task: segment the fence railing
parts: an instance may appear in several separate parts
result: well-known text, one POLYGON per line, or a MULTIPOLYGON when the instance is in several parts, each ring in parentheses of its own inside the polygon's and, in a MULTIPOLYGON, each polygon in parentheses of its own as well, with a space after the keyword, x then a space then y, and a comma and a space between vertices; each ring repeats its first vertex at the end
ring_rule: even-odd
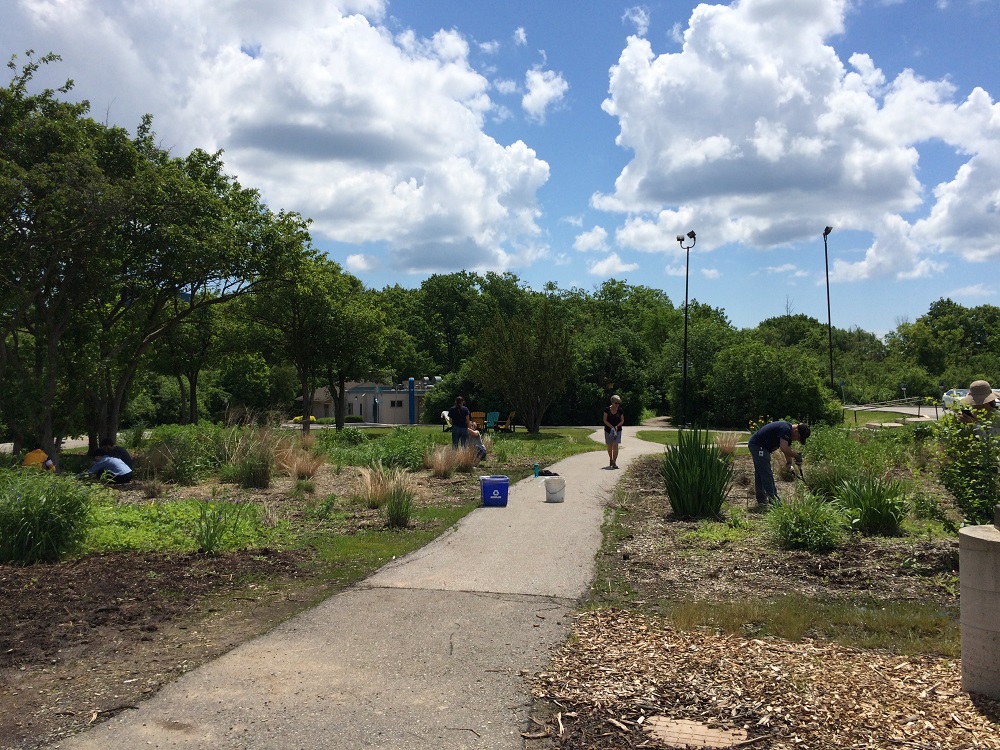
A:
POLYGON ((858 422, 858 412, 873 411, 892 411, 894 407, 916 407, 916 416, 922 416, 922 410, 926 410, 929 414, 932 410, 935 419, 939 418, 942 407, 941 403, 928 404, 925 397, 910 397, 860 405, 845 405, 844 410, 854 411, 854 422, 858 422))

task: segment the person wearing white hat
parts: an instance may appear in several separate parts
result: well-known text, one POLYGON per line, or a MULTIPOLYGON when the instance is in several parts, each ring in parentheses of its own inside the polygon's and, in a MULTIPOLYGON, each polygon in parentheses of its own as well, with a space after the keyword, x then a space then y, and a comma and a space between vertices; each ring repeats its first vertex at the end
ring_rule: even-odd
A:
MULTIPOLYGON (((978 380, 971 383, 969 387, 969 393, 961 400, 964 407, 961 413, 962 422, 975 423, 986 420, 990 423, 989 430, 992 435, 1000 435, 1000 412, 998 412, 997 395, 993 390, 989 382, 984 380, 978 380), (975 409, 979 414, 973 413, 975 409)), ((977 427, 977 431, 983 428, 977 427)))

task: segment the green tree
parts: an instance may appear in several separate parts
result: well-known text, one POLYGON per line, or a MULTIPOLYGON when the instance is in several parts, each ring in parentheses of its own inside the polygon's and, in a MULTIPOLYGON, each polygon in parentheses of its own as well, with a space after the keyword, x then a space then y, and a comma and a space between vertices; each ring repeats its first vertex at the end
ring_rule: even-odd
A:
POLYGON ((420 287, 423 315, 428 325, 431 338, 423 344, 441 372, 447 373, 458 369, 462 360, 471 353, 470 325, 472 326, 472 314, 478 302, 479 276, 473 273, 464 271, 450 274, 435 274, 424 280, 420 287))
POLYGON ((711 419, 716 425, 745 429, 749 423, 762 417, 773 419, 788 417, 810 422, 835 421, 840 418, 840 405, 832 400, 828 390, 824 388, 812 362, 803 359, 796 351, 772 348, 752 339, 725 348, 715 359, 708 383, 713 394, 711 419))
POLYGON ((547 409, 565 390, 572 373, 572 340, 569 328, 558 316, 551 298, 543 297, 529 318, 512 320, 497 316, 491 326, 481 332, 471 369, 476 381, 502 394, 512 406, 529 433, 538 433, 547 409))
POLYGON ((309 417, 312 413, 313 393, 317 386, 320 368, 323 362, 322 349, 326 328, 331 324, 333 301, 341 271, 340 266, 304 245, 300 250, 298 263, 287 270, 277 283, 253 295, 246 306, 246 314, 258 324, 263 335, 267 337, 269 346, 293 364, 298 378, 303 430, 309 432, 309 417))
MULTIPOLYGON (((4 409, 6 416, 17 415, 27 421, 11 427, 15 435, 30 433, 53 455, 56 436, 69 429, 64 416, 79 411, 59 407, 68 398, 79 404, 79 392, 68 392, 65 365, 72 358, 83 366, 77 376, 85 376, 90 369, 80 356, 68 357, 62 344, 64 340, 82 340, 90 331, 78 331, 71 337, 71 328, 89 325, 79 317, 89 291, 115 273, 115 258, 108 251, 108 241, 126 221, 128 187, 139 160, 125 131, 103 126, 86 117, 88 103, 64 103, 48 88, 35 95, 28 92, 29 83, 40 66, 59 59, 52 54, 35 61, 28 52, 28 62, 18 71, 14 57, 7 65, 15 73, 9 85, 0 90, 0 247, 4 248, 0 264, 0 316, 0 374, 6 399, 20 406, 4 409), (17 383, 27 388, 18 392, 17 383)), ((69 82, 58 91, 65 95, 73 84, 69 82)))
POLYGON ((338 430, 343 428, 345 417, 345 385, 350 380, 383 380, 387 378, 389 331, 385 314, 376 304, 377 295, 366 291, 357 277, 345 274, 338 279, 339 288, 331 300, 334 304, 322 343, 321 361, 326 373, 326 379, 335 402, 336 424, 338 430))

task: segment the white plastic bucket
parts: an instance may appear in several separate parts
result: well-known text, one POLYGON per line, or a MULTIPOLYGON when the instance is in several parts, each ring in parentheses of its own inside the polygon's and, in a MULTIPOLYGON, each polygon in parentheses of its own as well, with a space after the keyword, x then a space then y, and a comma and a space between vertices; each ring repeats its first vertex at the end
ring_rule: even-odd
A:
POLYGON ((557 476, 545 477, 546 502, 563 502, 565 498, 565 488, 566 482, 565 478, 557 476))

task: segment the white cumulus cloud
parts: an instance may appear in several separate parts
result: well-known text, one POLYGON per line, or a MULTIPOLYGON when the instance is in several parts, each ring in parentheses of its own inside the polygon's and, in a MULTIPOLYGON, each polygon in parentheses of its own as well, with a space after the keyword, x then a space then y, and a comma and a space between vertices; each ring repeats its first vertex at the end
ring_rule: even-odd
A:
POLYGON ((593 229, 583 232, 576 236, 573 247, 578 251, 584 252, 595 251, 602 251, 607 250, 607 242, 608 232, 602 227, 596 225, 593 229))
MULTIPOLYGON (((291 4, 189 0, 182 3, 135 3, 128 0, 36 0, 6 7, 0 41, 8 49, 25 49, 37 37, 66 60, 39 75, 76 79, 73 97, 90 99, 96 118, 134 129, 144 112, 154 113, 154 129, 163 145, 179 156, 195 147, 224 150, 225 167, 245 184, 259 188, 272 208, 292 208, 313 219, 313 235, 345 243, 382 242, 391 250, 391 265, 401 272, 454 271, 457 256, 466 268, 503 269, 540 253, 536 192, 549 178, 549 165, 522 141, 500 143, 484 131, 485 120, 498 109, 490 97, 491 83, 469 63, 469 42, 456 30, 442 30, 427 38, 383 25, 386 7, 381 0, 305 0, 291 4)), ((558 99, 558 84, 545 76, 530 99, 533 111, 540 116, 558 99)))
POLYGON ((359 273, 368 272, 378 268, 379 264, 377 258, 373 256, 362 254, 350 254, 346 256, 344 265, 349 272, 354 273, 359 273))
POLYGON ((525 83, 526 92, 522 98, 522 107, 531 119, 544 122, 547 110, 562 101, 570 86, 560 73, 535 67, 526 72, 525 83))
POLYGON ((873 239, 860 260, 835 262, 836 275, 842 279, 926 277, 944 268, 942 254, 953 253, 975 262, 1000 259, 1000 106, 981 88, 962 98, 948 80, 925 80, 909 69, 889 81, 869 55, 852 53, 845 63, 832 45, 843 31, 849 0, 801 0, 793 4, 763 0, 741 0, 730 5, 698 4, 679 38, 682 49, 656 54, 650 41, 633 35, 611 72, 609 94, 602 107, 619 122, 618 144, 633 154, 611 191, 593 195, 592 206, 629 215, 615 235, 619 247, 665 253, 673 235, 695 227, 703 250, 734 242, 765 250, 811 239, 827 224, 870 233, 873 239), (920 147, 934 142, 943 142, 964 162, 950 181, 925 186, 919 178, 920 147))
POLYGON ((622 17, 624 21, 633 25, 636 31, 639 36, 646 36, 649 27, 650 17, 648 8, 641 6, 635 6, 627 9, 622 17))
POLYGON ((625 263, 617 253, 611 253, 608 257, 600 261, 594 262, 588 265, 588 270, 591 275, 606 277, 610 277, 629 272, 638 269, 639 265, 635 263, 625 263))

